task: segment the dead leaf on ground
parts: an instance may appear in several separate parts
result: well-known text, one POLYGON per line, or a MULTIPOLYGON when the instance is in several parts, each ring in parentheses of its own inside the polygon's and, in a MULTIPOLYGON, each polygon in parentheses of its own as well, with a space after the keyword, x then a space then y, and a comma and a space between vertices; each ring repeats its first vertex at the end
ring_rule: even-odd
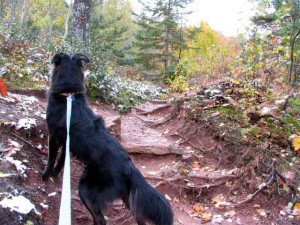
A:
POLYGON ((292 143, 295 151, 298 151, 300 148, 300 137, 298 136, 297 136, 293 139, 292 143))
POLYGON ((0 95, 3 97, 7 97, 7 95, 8 87, 5 85, 4 81, 0 76, 0 95))
POLYGON ((212 202, 216 203, 221 202, 225 200, 222 194, 220 194, 216 196, 212 199, 212 202))
POLYGON ((208 222, 212 220, 212 215, 208 213, 202 213, 201 216, 201 222, 204 223, 208 222))
POLYGON ((200 204, 198 203, 193 206, 193 210, 197 212, 204 213, 205 212, 205 208, 200 204))

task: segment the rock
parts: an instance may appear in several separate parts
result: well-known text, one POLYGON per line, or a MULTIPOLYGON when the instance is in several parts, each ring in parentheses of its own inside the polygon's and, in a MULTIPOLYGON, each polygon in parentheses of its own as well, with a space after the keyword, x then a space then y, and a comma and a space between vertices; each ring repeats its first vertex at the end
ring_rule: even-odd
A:
POLYGON ((175 154, 179 154, 179 155, 183 154, 183 149, 182 149, 177 146, 171 145, 166 145, 160 144, 162 145, 157 144, 149 145, 126 143, 122 143, 123 146, 128 153, 132 153, 149 154, 158 155, 175 154))
POLYGON ((115 116, 111 117, 107 117, 105 118, 105 122, 106 126, 108 129, 116 139, 121 140, 121 117, 119 116, 115 116))

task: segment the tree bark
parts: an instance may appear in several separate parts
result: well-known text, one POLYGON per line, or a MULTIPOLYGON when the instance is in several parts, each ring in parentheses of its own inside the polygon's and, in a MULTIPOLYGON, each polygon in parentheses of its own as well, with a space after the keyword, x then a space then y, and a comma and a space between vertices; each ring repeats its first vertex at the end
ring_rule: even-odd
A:
POLYGON ((75 0, 74 3, 74 8, 73 29, 73 33, 71 43, 73 51, 87 53, 88 53, 88 49, 90 41, 90 35, 89 37, 90 29, 90 23, 91 15, 92 1, 90 0, 75 0))

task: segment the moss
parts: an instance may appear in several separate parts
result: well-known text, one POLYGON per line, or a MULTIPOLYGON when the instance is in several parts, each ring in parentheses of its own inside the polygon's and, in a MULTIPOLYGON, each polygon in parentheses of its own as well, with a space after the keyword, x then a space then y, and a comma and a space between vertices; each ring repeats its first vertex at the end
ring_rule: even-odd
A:
POLYGON ((239 110, 237 110, 231 107, 232 106, 225 107, 223 106, 219 106, 216 108, 216 112, 217 111, 223 114, 228 115, 238 115, 243 113, 239 110))
POLYGON ((292 127, 293 128, 295 128, 297 132, 300 132, 300 124, 297 118, 296 118, 289 114, 286 114, 285 118, 284 119, 284 123, 292 127))
POLYGON ((275 123, 272 119, 268 118, 270 119, 267 119, 268 125, 268 127, 270 131, 272 136, 274 137, 278 136, 282 136, 287 138, 293 133, 289 127, 285 126, 283 126, 280 124, 275 123))

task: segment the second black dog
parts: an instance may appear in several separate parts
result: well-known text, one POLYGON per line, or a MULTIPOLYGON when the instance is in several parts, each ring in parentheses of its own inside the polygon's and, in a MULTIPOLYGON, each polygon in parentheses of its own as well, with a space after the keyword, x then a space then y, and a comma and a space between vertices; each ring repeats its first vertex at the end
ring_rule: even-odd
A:
POLYGON ((72 57, 62 53, 54 56, 51 62, 53 66, 51 81, 51 86, 48 95, 47 118, 46 117, 49 135, 49 144, 48 161, 47 166, 41 177, 45 180, 52 176, 57 176, 63 167, 65 155, 66 129, 66 96, 73 95, 75 99, 72 104, 72 111, 70 131, 70 144, 71 152, 86 165, 79 184, 79 194, 82 201, 93 217, 94 225, 105 225, 106 223, 102 211, 108 204, 117 199, 122 199, 139 225, 144 225, 149 222, 159 225, 169 225, 173 224, 173 214, 169 203, 163 196, 147 183, 142 175, 134 165, 129 156, 118 142, 114 139, 105 126, 101 117, 96 116, 89 107, 84 94, 84 78, 83 63, 89 62, 88 57, 82 54, 77 54, 72 57), (55 166, 57 155, 59 148, 62 148, 62 153, 55 166))

